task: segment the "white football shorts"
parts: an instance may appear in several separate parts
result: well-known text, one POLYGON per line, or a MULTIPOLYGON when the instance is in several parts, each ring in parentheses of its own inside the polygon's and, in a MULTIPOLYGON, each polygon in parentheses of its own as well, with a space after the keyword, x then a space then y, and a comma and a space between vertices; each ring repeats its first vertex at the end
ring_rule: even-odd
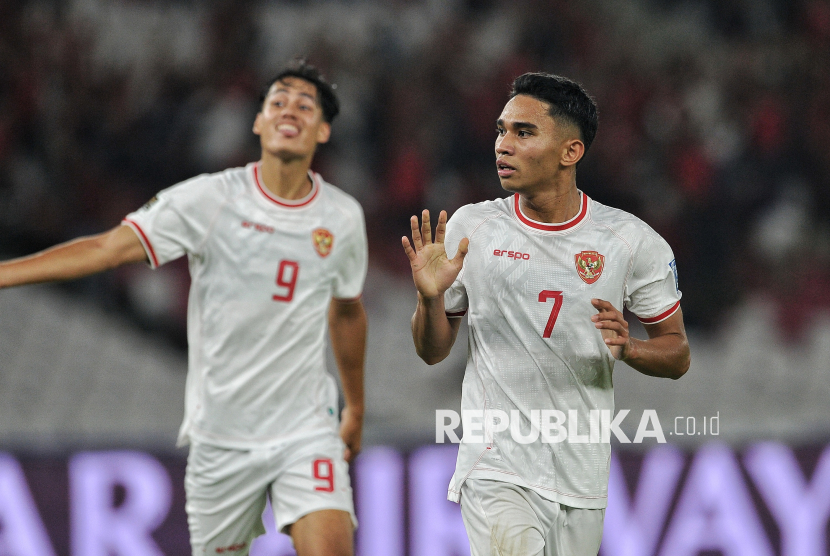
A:
POLYGON ((463 521, 469 538, 472 556, 498 556, 518 554, 525 556, 597 556, 601 541, 605 509, 574 508, 545 499, 532 490, 509 483, 499 481, 479 479, 467 479, 462 488, 460 503, 463 521))
POLYGON ((266 496, 270 497, 277 530, 283 532, 301 517, 315 511, 332 509, 350 512, 353 524, 357 526, 347 465, 343 458, 344 444, 337 434, 327 432, 312 438, 305 437, 272 447, 248 451, 224 448, 196 442, 191 443, 185 477, 186 507, 193 555, 227 553, 236 556, 246 556, 253 539, 265 532, 261 517, 266 504, 266 496))

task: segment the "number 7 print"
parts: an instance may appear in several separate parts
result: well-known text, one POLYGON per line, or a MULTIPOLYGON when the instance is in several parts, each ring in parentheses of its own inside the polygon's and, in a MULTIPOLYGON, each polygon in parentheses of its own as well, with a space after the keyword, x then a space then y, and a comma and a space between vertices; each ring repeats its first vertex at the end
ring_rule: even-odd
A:
POLYGON ((559 313, 563 303, 563 292, 559 291, 543 290, 539 295, 538 301, 543 303, 552 297, 554 300, 554 304, 552 309, 543 334, 543 338, 550 338, 559 313))

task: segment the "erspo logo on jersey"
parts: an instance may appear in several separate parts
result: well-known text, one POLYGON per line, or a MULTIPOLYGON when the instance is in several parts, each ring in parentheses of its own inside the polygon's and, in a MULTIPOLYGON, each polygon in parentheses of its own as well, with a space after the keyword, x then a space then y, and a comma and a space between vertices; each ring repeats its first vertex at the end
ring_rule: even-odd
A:
POLYGON ((577 272, 580 278, 588 284, 594 284, 600 277, 604 268, 604 261, 605 257, 596 251, 583 251, 575 255, 575 263, 577 272))
POLYGON ((519 260, 529 260, 531 255, 527 253, 523 253, 516 251, 512 251, 495 249, 493 253, 494 256, 505 257, 512 259, 519 260))
POLYGON ((312 231, 312 238, 314 247, 317 253, 322 257, 326 257, 332 252, 334 235, 328 230, 324 228, 318 228, 312 231))
POLYGON ((267 233, 271 234, 275 231, 273 227, 253 222, 249 221, 242 221, 242 227, 245 228, 253 229, 259 232, 267 233))

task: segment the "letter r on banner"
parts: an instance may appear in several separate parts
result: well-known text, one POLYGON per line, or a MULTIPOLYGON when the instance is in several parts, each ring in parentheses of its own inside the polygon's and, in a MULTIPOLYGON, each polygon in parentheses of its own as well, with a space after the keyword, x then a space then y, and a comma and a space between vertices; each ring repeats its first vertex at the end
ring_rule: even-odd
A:
POLYGON ((114 553, 123 556, 164 556, 150 534, 166 519, 172 502, 171 480, 165 468, 153 457, 145 453, 125 451, 85 452, 73 456, 69 464, 71 503, 72 554, 88 556, 109 556, 114 553), (118 485, 124 489, 124 501, 116 506, 113 501, 115 489, 118 485))

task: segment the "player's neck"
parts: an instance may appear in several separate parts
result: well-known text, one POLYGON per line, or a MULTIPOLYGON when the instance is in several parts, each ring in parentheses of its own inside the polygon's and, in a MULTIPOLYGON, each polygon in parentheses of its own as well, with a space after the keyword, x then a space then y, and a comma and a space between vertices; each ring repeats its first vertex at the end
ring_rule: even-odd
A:
POLYGON ((287 162, 273 156, 263 156, 260 163, 262 185, 277 197, 288 200, 298 200, 309 194, 312 188, 312 183, 308 175, 311 159, 297 159, 287 162))
POLYGON ((539 222, 556 224, 566 222, 576 216, 579 212, 581 205, 580 197, 575 180, 557 184, 540 192, 520 194, 520 208, 526 217, 539 222))

